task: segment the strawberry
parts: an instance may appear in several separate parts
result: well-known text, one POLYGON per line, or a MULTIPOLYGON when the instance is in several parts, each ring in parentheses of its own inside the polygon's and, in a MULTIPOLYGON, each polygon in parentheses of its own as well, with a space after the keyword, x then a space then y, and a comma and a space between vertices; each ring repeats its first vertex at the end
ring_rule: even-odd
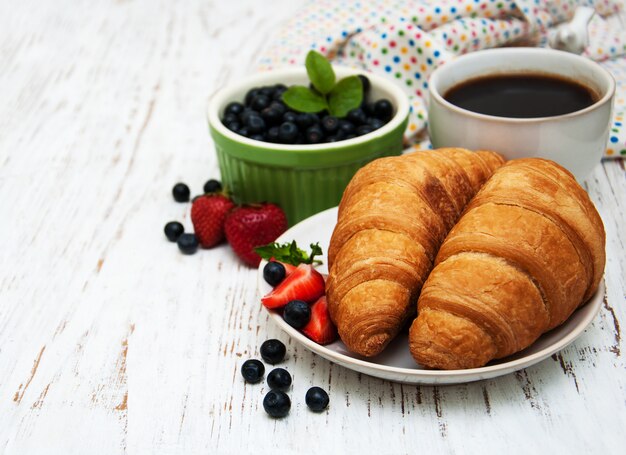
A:
POLYGON ((297 268, 269 293, 261 299, 263 305, 268 308, 273 309, 280 308, 286 305, 290 300, 302 300, 308 303, 314 302, 319 298, 324 295, 325 289, 324 279, 321 274, 314 269, 311 264, 300 264, 297 268))
POLYGON ((243 262, 257 268, 262 258, 255 252, 253 248, 275 241, 287 228, 287 220, 283 210, 274 204, 264 203, 257 205, 248 205, 237 208, 230 213, 226 219, 224 226, 226 237, 232 249, 243 262))
POLYGON ((328 311, 326 297, 322 295, 311 307, 311 317, 309 322, 306 326, 302 328, 302 332, 312 340, 322 345, 330 343, 336 340, 338 336, 337 330, 332 322, 328 311))
POLYGON ((221 194, 208 194, 199 197, 194 200, 191 210, 191 218, 194 228, 195 233, 203 248, 211 248, 224 240, 224 223, 226 216, 235 204, 229 199, 221 194))

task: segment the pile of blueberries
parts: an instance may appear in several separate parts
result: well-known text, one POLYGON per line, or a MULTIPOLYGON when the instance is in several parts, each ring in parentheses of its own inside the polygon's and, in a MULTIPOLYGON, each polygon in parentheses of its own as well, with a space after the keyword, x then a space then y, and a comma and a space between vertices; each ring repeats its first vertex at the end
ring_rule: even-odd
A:
MULTIPOLYGON (((270 416, 277 418, 287 416, 291 407, 291 401, 286 392, 292 384, 292 378, 288 371, 282 368, 274 368, 267 376, 267 383, 270 389, 263 401, 263 407, 270 416)), ((280 340, 272 339, 265 341, 261 346, 260 351, 262 359, 272 365, 279 363, 284 359, 286 352, 286 347, 280 340)), ((265 365, 259 359, 248 359, 241 365, 241 374, 247 383, 257 383, 262 380, 265 372, 265 365)), ((329 405, 329 395, 319 387, 310 387, 305 396, 305 401, 310 410, 317 412, 323 411, 329 405)))
POLYGON ((274 143, 291 144, 313 144, 335 142, 362 136, 380 128, 390 121, 394 113, 394 107, 388 99, 380 99, 374 102, 368 102, 370 83, 366 76, 360 75, 364 91, 363 101, 360 107, 350 110, 345 118, 338 118, 325 111, 318 113, 301 113, 290 110, 282 100, 282 95, 288 88, 283 84, 254 88, 248 91, 243 102, 231 102, 226 106, 222 122, 231 131, 254 140, 274 143))

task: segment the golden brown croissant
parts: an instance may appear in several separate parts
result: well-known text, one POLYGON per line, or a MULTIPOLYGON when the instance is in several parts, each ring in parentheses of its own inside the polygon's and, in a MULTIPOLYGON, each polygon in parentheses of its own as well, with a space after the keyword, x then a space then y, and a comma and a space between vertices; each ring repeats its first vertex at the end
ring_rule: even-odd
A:
POLYGON ((596 291, 603 273, 605 258, 605 236, 602 221, 585 191, 578 185, 572 175, 554 162, 537 158, 510 161, 493 175, 466 208, 464 214, 448 235, 438 253, 434 268, 423 287, 418 303, 418 316, 411 326, 409 337, 411 353, 418 363, 431 368, 452 369, 480 367, 493 359, 508 356, 529 346, 543 333, 561 324, 596 291))
POLYGON ((372 356, 381 352, 415 310, 415 303, 422 285, 431 269, 439 246, 467 203, 487 179, 504 162, 500 156, 492 152, 471 152, 467 150, 451 148, 379 159, 359 170, 346 189, 339 207, 338 221, 331 239, 328 256, 330 270, 327 285, 327 299, 332 320, 337 325, 341 339, 350 350, 365 356, 372 356))

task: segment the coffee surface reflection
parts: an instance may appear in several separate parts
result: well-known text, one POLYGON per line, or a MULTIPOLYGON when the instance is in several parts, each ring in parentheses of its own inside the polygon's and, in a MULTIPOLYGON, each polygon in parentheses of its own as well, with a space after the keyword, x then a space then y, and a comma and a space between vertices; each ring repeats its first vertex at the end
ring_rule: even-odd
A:
POLYGON ((500 74, 471 79, 454 86, 444 94, 444 98, 449 102, 464 109, 481 114, 501 117, 518 118, 534 118, 558 116, 578 111, 590 106, 597 101, 598 97, 593 90, 573 80, 542 74, 500 74))

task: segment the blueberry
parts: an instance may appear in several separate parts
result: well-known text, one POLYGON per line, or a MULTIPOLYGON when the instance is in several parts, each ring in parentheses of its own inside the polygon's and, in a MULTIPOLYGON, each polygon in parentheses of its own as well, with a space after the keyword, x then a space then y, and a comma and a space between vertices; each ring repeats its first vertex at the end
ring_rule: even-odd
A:
POLYGON ((373 131, 374 131, 373 127, 369 125, 365 124, 367 125, 362 125, 358 127, 357 126, 356 133, 359 137, 360 136, 367 134, 373 131))
POLYGON ((213 193, 218 192, 222 190, 222 186, 220 182, 218 180, 214 179, 210 179, 204 184, 203 189, 205 193, 213 193))
POLYGON ((278 262, 270 261, 264 267, 263 272, 263 276, 266 282, 272 286, 277 286, 281 282, 282 282, 286 275, 286 271, 284 266, 278 262))
POLYGON ((373 117, 368 119, 367 124, 370 126, 375 130, 380 128, 385 125, 385 122, 377 118, 373 117))
POLYGON ((347 115, 347 120, 351 122, 355 125, 360 125, 366 123, 367 119, 367 117, 364 111, 360 108, 357 108, 350 110, 347 115))
POLYGON ((246 106, 249 106, 254 98, 260 93, 260 89, 258 88, 253 88, 246 93, 244 102, 246 106))
POLYGON ((280 110, 276 109, 270 106, 261 111, 261 116, 265 122, 267 124, 271 125, 275 125, 279 123, 282 119, 282 114, 280 110))
POLYGON ((239 118, 240 122, 245 124, 251 116, 257 116, 261 115, 257 111, 250 108, 246 108, 240 115, 239 118))
POLYGON ((287 108, 285 104, 283 102, 279 101, 275 101, 271 103, 269 107, 279 112, 281 117, 287 112, 287 108))
POLYGON ((276 418, 280 418, 286 416, 289 412, 291 406, 291 402, 287 394, 279 390, 272 390, 265 396, 263 402, 263 406, 266 412, 271 416, 276 418))
POLYGON ((241 373, 246 382, 251 383, 255 383, 259 382, 262 378, 265 372, 265 368, 262 362, 256 359, 249 359, 244 362, 241 367, 241 373))
POLYGON ((288 302, 284 309, 283 316, 284 320, 291 326, 297 329, 304 327, 309 321, 311 316, 311 312, 309 307, 307 303, 303 301, 299 300, 293 300, 288 302))
POLYGON ((319 125, 313 125, 307 129, 305 134, 306 142, 310 144, 314 144, 319 143, 324 141, 325 137, 324 133, 319 125))
POLYGON ((286 391, 290 386, 292 382, 292 378, 288 371, 282 368, 275 368, 268 374, 267 379, 267 383, 271 390, 281 390, 286 391))
POLYGON ((258 141, 265 141, 266 139, 266 135, 263 133, 257 133, 255 134, 251 134, 249 137, 250 139, 258 141))
POLYGON ((246 125, 250 134, 256 134, 260 133, 265 130, 266 126, 265 122, 261 116, 255 115, 250 115, 247 119, 246 125))
POLYGON ((184 233, 184 229, 183 225, 179 222, 175 221, 171 221, 166 224, 164 228, 164 232, 169 241, 176 242, 179 237, 184 233))
POLYGON ((286 347, 280 340, 274 339, 264 341, 260 348, 260 353, 264 361, 273 365, 280 362, 284 359, 286 352, 286 347))
POLYGON ((374 108, 375 104, 372 102, 368 102, 370 103, 364 103, 362 107, 362 110, 365 112, 366 116, 370 116, 374 115, 374 108))
POLYGON ((242 136, 248 137, 250 134, 248 127, 244 126, 242 126, 236 133, 242 136))
POLYGON ((255 97, 251 100, 250 107, 255 110, 260 111, 265 108, 268 107, 271 101, 269 97, 263 94, 260 94, 255 97))
POLYGON ((369 92, 371 85, 371 84, 368 78, 364 75, 358 75, 358 77, 361 81, 363 89, 363 93, 364 97, 369 92))
POLYGON ((274 92, 273 99, 277 101, 282 100, 282 96, 283 94, 287 89, 287 87, 283 84, 278 84, 274 86, 274 92))
POLYGON ((345 135, 354 134, 356 130, 356 129, 355 125, 351 122, 347 120, 340 120, 339 123, 339 131, 343 132, 345 135))
POLYGON ((232 113, 227 113, 229 114, 225 114, 222 120, 222 122, 224 125, 228 125, 228 124, 233 122, 237 122, 239 119, 238 115, 236 115, 232 113))
POLYGON ((273 86, 264 86, 259 90, 260 94, 266 96, 271 99, 273 97, 275 90, 273 86))
POLYGON ((190 189, 186 184, 182 183, 176 183, 172 189, 172 193, 175 201, 180 202, 185 202, 189 201, 190 195, 190 189))
POLYGON ((291 111, 286 111, 283 115, 283 119, 282 117, 283 122, 288 122, 295 123, 297 119, 297 114, 291 111))
POLYGON ((244 105, 238 102, 231 102, 226 106, 225 111, 224 111, 227 116, 228 114, 237 116, 242 113, 244 109, 244 105))
POLYGON ((233 122, 225 124, 226 127, 230 130, 234 132, 239 132, 237 131, 241 128, 241 124, 237 121, 233 121, 233 122))
POLYGON ((297 125, 303 130, 305 130, 310 127, 319 122, 319 120, 315 114, 309 113, 301 113, 297 114, 296 121, 297 125))
POLYGON ((267 141, 277 143, 275 142, 279 142, 279 128, 277 127, 271 127, 267 132, 266 137, 267 141))
POLYGON ((298 134, 298 129, 295 123, 289 121, 285 121, 285 122, 281 124, 279 128, 278 137, 280 142, 288 144, 290 143, 294 143, 297 138, 298 134))
POLYGON ((320 387, 315 386, 310 388, 307 392, 305 396, 305 401, 307 405, 312 411, 316 412, 320 412, 324 410, 328 406, 329 402, 329 397, 327 393, 320 387))
POLYGON ((194 254, 197 250, 199 245, 199 241, 195 234, 187 233, 183 233, 178 237, 177 242, 180 251, 184 254, 194 254))
POLYGON ((393 107, 390 101, 386 99, 379 99, 374 105, 374 110, 373 115, 377 118, 381 120, 386 123, 392 118, 393 114, 393 107))
POLYGON ((333 116, 327 115, 322 120, 322 126, 325 132, 329 134, 333 134, 334 133, 338 130, 339 126, 339 120, 338 118, 333 116))

